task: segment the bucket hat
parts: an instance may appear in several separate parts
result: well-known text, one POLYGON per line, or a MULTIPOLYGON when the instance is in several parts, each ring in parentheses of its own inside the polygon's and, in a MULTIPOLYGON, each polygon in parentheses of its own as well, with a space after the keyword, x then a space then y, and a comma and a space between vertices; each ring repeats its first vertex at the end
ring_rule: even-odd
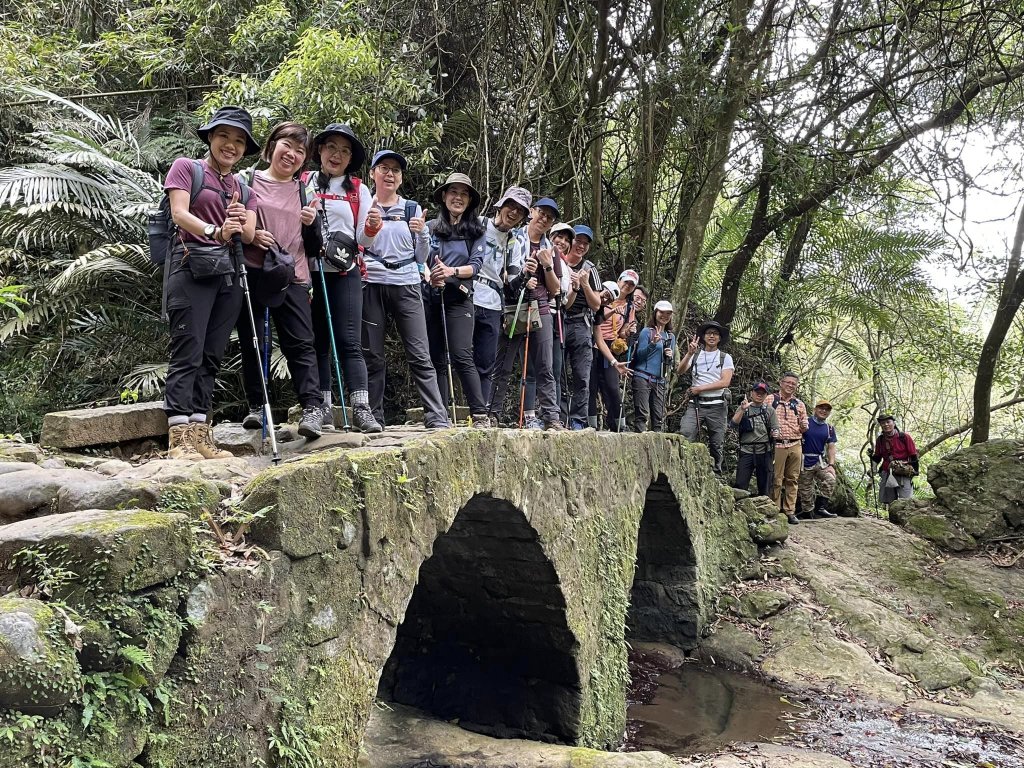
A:
POLYGON ((697 336, 702 340, 706 332, 711 329, 717 330, 721 337, 721 343, 723 344, 727 342, 729 338, 729 333, 728 329, 724 327, 716 321, 712 320, 704 323, 697 328, 697 336))
POLYGON ((481 196, 479 192, 473 185, 469 176, 462 173, 455 172, 450 174, 444 183, 435 190, 432 196, 433 200, 438 203, 443 203, 443 197, 446 190, 453 184, 461 184, 468 188, 471 200, 471 208, 477 208, 480 202, 481 196))
POLYGON ((348 139, 351 145, 352 153, 350 161, 345 170, 346 175, 359 170, 365 162, 366 156, 366 151, 365 147, 356 136, 350 125, 339 123, 331 123, 315 136, 312 143, 312 153, 319 164, 319 155, 323 144, 331 135, 339 135, 348 139))
POLYGON ((526 211, 527 215, 532 204, 532 195, 527 189, 517 186, 510 186, 504 192, 502 196, 494 206, 495 209, 499 209, 507 203, 512 202, 521 207, 526 211))
POLYGON ((374 155, 371 162, 371 168, 377 167, 382 160, 390 157, 396 160, 403 172, 407 169, 407 162, 404 156, 396 151, 384 149, 377 152, 374 155))
POLYGON ((242 131, 246 138, 245 155, 257 154, 260 150, 260 145, 253 137, 252 118, 248 111, 238 106, 225 105, 217 109, 211 118, 209 122, 197 128, 196 132, 200 139, 209 146, 210 142, 209 135, 214 128, 221 125, 231 126, 242 131))

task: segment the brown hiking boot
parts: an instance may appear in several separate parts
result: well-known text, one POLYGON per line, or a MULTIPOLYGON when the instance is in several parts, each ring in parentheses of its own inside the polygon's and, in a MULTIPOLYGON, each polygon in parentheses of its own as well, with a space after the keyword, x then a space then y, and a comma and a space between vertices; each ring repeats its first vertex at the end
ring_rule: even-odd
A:
POLYGON ((228 451, 218 448, 213 439, 212 427, 208 423, 192 422, 189 425, 192 431, 194 444, 197 451, 206 459, 223 459, 232 458, 233 454, 228 451))
POLYGON ((169 447, 167 453, 167 458, 194 461, 203 460, 204 456, 197 450, 194 439, 194 434, 191 429, 192 423, 170 426, 168 433, 168 439, 169 447))

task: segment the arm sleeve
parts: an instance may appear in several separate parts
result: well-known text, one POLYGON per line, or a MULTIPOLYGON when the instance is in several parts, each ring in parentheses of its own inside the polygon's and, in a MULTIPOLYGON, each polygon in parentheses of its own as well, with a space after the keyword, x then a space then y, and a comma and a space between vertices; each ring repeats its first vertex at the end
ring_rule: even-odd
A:
POLYGON ((369 190, 365 185, 361 185, 360 190, 360 203, 359 220, 356 224, 356 238, 357 242, 360 246, 369 247, 374 243, 376 236, 368 236, 365 232, 365 226, 366 218, 372 204, 372 197, 369 190))

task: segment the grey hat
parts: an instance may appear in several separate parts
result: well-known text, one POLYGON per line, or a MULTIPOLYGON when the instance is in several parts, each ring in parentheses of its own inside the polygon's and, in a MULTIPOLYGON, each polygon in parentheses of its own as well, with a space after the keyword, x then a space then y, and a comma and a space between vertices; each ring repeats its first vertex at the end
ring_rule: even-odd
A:
POLYGON ((575 234, 574 228, 567 223, 561 222, 554 225, 548 232, 548 237, 550 238, 561 232, 567 233, 571 241, 574 238, 575 234))
POLYGON ((444 183, 435 190, 432 197, 435 202, 443 203, 443 196, 446 190, 453 184, 461 184, 468 189, 471 199, 471 203, 470 208, 474 209, 478 207, 480 202, 480 193, 473 185, 469 176, 462 173, 455 172, 450 174, 444 183))
POLYGON ((501 198, 494 207, 499 210, 505 203, 512 202, 521 207, 528 213, 532 204, 532 195, 527 189, 516 186, 511 186, 506 189, 501 198))

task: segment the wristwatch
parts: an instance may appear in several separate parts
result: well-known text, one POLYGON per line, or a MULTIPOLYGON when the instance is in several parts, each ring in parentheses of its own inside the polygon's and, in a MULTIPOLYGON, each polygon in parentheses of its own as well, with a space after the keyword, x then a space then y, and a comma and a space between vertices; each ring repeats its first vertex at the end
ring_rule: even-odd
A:
POLYGON ((203 232, 206 238, 211 239, 212 240, 217 228, 215 224, 207 224, 204 228, 203 232))
POLYGON ((544 269, 545 272, 549 272, 553 271, 553 266, 545 266, 544 269))

